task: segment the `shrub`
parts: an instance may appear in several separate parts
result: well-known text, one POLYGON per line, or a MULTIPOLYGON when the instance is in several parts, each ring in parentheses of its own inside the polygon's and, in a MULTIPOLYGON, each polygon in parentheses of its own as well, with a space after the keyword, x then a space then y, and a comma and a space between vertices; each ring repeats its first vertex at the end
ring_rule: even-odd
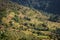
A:
POLYGON ((6 17, 7 14, 5 10, 0 10, 0 24, 2 24, 2 19, 1 21, 2 17, 6 17))
POLYGON ((47 26, 44 24, 39 24, 36 26, 35 27, 34 29, 36 30, 43 31, 48 31, 49 30, 47 26))
POLYGON ((32 20, 28 17, 24 17, 24 19, 29 21, 32 20))
POLYGON ((11 19, 14 20, 17 22, 20 22, 20 20, 18 16, 16 14, 14 18, 11 19))
POLYGON ((55 22, 60 22, 60 17, 57 15, 52 15, 54 16, 50 16, 49 20, 55 22))

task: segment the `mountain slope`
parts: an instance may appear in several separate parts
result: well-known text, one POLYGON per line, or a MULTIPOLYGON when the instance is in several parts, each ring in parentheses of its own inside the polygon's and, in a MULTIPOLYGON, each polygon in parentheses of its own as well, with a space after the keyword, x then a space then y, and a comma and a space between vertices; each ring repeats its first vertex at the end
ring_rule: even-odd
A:
POLYGON ((51 17, 49 15, 47 16, 43 14, 41 13, 43 12, 40 12, 34 9, 31 9, 31 8, 20 5, 9 0, 5 1, 7 0, 3 0, 1 1, 0 2, 0 40, 45 40, 43 39, 48 40, 54 39, 53 40, 56 38, 58 40, 60 36, 59 35, 60 35, 58 31, 60 30, 60 23, 47 20, 51 17), (57 35, 55 34, 59 34, 57 35), (58 33, 56 33, 56 32, 57 32, 58 33), (53 34, 54 34, 54 35, 53 36, 53 34), (58 37, 57 38, 57 36, 58 36, 58 37))
POLYGON ((13 0, 11 1, 16 2, 22 5, 34 8, 40 10, 42 10, 49 13, 60 14, 60 5, 59 7, 60 2, 59 4, 60 0, 13 0))

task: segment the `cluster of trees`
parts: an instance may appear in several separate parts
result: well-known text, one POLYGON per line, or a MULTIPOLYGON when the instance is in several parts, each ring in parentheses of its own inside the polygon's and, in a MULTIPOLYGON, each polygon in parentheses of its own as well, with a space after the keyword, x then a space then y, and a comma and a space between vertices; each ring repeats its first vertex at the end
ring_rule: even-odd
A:
POLYGON ((50 16, 49 20, 55 22, 59 22, 60 24, 60 16, 56 15, 51 15, 53 16, 50 16))
POLYGON ((53 35, 52 33, 52 38, 59 40, 60 40, 60 28, 55 28, 57 29, 52 31, 53 35))
POLYGON ((6 9, 0 9, 0 24, 2 24, 2 20, 1 22, 2 17, 6 17, 6 13, 7 14, 5 10, 6 9))

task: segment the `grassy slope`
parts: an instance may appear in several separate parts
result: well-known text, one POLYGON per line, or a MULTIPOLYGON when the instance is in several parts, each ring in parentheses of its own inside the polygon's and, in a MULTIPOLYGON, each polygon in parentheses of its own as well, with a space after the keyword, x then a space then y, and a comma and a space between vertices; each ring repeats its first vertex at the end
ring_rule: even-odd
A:
POLYGON ((51 37, 50 36, 52 36, 52 34, 51 31, 56 30, 56 27, 60 27, 60 23, 57 23, 57 22, 52 22, 48 20, 49 19, 49 16, 48 17, 46 15, 44 15, 42 13, 34 9, 28 8, 28 7, 24 7, 25 6, 19 5, 17 3, 14 3, 9 1, 6 1, 5 2, 3 1, 3 4, 2 4, 2 1, 0 1, 0 7, 1 9, 0 9, 0 35, 1 37, 0 37, 0 40, 40 40, 40 39, 50 39, 51 37), (49 36, 49 35, 51 35, 49 36))

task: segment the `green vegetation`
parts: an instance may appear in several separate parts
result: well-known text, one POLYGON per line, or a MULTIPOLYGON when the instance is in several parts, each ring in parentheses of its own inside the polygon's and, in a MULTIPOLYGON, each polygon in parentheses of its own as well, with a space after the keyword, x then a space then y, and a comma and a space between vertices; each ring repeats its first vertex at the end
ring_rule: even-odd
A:
MULTIPOLYGON (((1 7, 0 12, 0 40, 52 40, 50 39, 55 40, 57 39, 58 40, 60 39, 60 23, 56 21, 59 19, 59 18, 60 17, 50 15, 49 17, 49 14, 47 18, 47 15, 45 15, 38 11, 34 9, 31 9, 27 7, 25 7, 21 5, 16 4, 10 1, 11 2, 8 1, 6 2, 4 2, 4 6, 3 6, 1 7), (7 6, 9 7, 4 7, 7 6), (7 5, 5 5, 6 3, 7 5), (9 3, 10 4, 8 4, 8 3, 9 3)), ((59 21, 60 21, 60 20, 59 20, 59 21)))
POLYGON ((49 20, 55 22, 60 22, 60 16, 56 15, 54 16, 52 15, 49 20))

